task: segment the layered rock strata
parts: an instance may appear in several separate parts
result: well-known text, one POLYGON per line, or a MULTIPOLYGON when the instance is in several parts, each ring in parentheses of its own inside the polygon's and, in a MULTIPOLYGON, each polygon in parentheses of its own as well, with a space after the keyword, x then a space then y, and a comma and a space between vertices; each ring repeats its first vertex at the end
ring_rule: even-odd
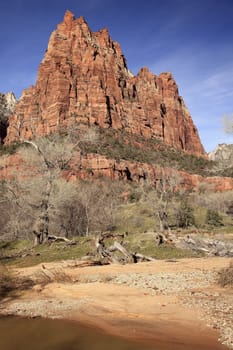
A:
POLYGON ((51 35, 46 53, 39 67, 36 85, 25 90, 15 111, 10 120, 6 142, 9 143, 20 138, 28 139, 37 136, 41 136, 56 132, 62 128, 71 127, 75 124, 98 125, 103 128, 123 129, 128 132, 141 135, 146 138, 159 138, 164 142, 178 149, 200 156, 205 156, 205 152, 199 138, 198 132, 182 98, 179 94, 177 85, 170 73, 162 73, 157 77, 146 68, 142 68, 137 75, 133 76, 128 69, 125 58, 118 43, 111 39, 107 29, 96 32, 92 32, 83 17, 76 19, 71 12, 67 10, 63 21, 51 35))
MULTIPOLYGON (((145 181, 155 186, 158 181, 158 184, 162 178, 174 176, 178 178, 178 186, 186 190, 198 189, 202 184, 211 185, 212 191, 226 191, 233 190, 233 178, 221 177, 204 177, 200 175, 190 174, 183 171, 179 171, 169 168, 162 168, 162 167, 145 163, 128 161, 124 160, 118 161, 114 159, 107 158, 104 156, 90 153, 82 156, 78 153, 71 159, 69 170, 64 171, 62 175, 70 181, 75 181, 78 179, 82 179, 86 180, 102 178, 102 177, 109 178, 113 180, 123 180, 136 183, 145 182, 145 181)), ((29 174, 39 175, 42 170, 33 168, 28 164, 23 161, 19 154, 16 154, 0 158, 0 179, 9 179, 17 174, 22 178, 32 176, 29 174)))

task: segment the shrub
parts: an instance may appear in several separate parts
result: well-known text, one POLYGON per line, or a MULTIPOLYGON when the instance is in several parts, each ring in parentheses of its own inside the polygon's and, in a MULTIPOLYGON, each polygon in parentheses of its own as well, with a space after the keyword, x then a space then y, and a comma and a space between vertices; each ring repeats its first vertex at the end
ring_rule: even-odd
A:
POLYGON ((226 214, 232 217, 233 217, 233 200, 229 205, 227 209, 226 214))
POLYGON ((181 202, 176 214, 176 223, 177 227, 182 228, 186 228, 190 226, 195 225, 195 218, 193 213, 194 211, 193 209, 186 200, 185 200, 181 202))
POLYGON ((219 213, 218 211, 214 210, 208 209, 206 215, 206 224, 213 226, 221 226, 225 225, 223 223, 223 218, 219 213))
POLYGON ((0 144, 0 156, 5 155, 10 155, 15 154, 21 145, 21 143, 19 142, 14 142, 16 143, 12 143, 8 145, 6 145, 0 144))
POLYGON ((230 286, 228 287, 233 287, 233 262, 231 262, 227 268, 222 269, 219 273, 218 280, 218 284, 219 284, 223 287, 230 286))

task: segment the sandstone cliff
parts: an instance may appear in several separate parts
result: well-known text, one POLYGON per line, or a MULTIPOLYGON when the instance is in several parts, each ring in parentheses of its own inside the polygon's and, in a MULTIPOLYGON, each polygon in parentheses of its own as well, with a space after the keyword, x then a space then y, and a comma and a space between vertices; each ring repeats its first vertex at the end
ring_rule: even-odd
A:
POLYGON ((132 75, 127 67, 126 60, 122 53, 120 45, 111 39, 107 29, 96 32, 92 32, 83 17, 76 19, 72 13, 67 11, 63 21, 51 35, 45 56, 39 67, 36 85, 31 87, 24 91, 14 113, 10 119, 6 142, 16 141, 20 136, 27 139, 36 136, 46 135, 59 129, 81 123, 88 126, 97 125, 103 128, 110 128, 117 129, 140 135, 146 138, 159 138, 164 142, 178 149, 200 156, 205 156, 205 152, 199 138, 197 130, 183 100, 179 95, 178 88, 170 73, 162 73, 157 77, 146 68, 142 68, 136 76, 132 75))
MULTIPOLYGON (((113 180, 124 180, 136 183, 144 183, 144 181, 153 185, 154 185, 166 176, 177 176, 180 182, 179 187, 186 190, 196 190, 202 185, 210 185, 213 191, 226 191, 233 190, 233 178, 212 176, 213 177, 205 177, 195 174, 190 174, 184 171, 178 171, 167 167, 163 167, 152 164, 123 160, 117 161, 114 159, 108 158, 103 155, 94 154, 90 153, 83 156, 77 153, 71 161, 69 170, 65 170, 62 175, 69 180, 84 179, 97 179, 103 177, 109 178, 113 180)), ((19 153, 4 157, 0 157, 0 179, 8 179, 20 173, 20 176, 29 176, 30 170, 32 172, 31 165, 24 162, 19 153)), ((34 173, 40 174, 41 169, 33 169, 34 173)))

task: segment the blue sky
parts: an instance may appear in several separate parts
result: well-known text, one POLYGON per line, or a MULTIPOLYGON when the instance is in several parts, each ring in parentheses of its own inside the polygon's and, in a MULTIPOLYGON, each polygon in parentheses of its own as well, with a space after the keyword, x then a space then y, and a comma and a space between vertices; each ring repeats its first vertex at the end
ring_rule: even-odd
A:
POLYGON ((38 66, 45 52, 50 34, 62 20, 66 9, 70 9, 78 17, 83 14, 93 32, 107 26, 112 38, 120 43, 127 60, 129 69, 136 74, 140 67, 147 66, 156 74, 165 71, 171 71, 178 84, 180 93, 183 97, 197 127, 203 144, 207 151, 213 150, 218 143, 233 143, 233 136, 224 134, 222 116, 233 114, 233 0, 41 0, 37 1, 29 0, 8 0, 2 2, 0 16, 0 41, 1 45, 0 62, 0 92, 14 91, 19 98, 22 90, 35 83, 38 66))

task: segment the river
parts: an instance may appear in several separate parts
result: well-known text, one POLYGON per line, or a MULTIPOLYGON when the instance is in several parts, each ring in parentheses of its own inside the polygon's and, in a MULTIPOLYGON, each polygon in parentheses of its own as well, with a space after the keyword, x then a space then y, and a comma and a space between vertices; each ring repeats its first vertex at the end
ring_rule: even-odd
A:
POLYGON ((105 334, 92 328, 82 326, 75 322, 60 320, 41 319, 41 318, 30 319, 17 317, 5 317, 0 319, 0 350, 152 350, 156 349, 146 345, 133 342, 105 334))

